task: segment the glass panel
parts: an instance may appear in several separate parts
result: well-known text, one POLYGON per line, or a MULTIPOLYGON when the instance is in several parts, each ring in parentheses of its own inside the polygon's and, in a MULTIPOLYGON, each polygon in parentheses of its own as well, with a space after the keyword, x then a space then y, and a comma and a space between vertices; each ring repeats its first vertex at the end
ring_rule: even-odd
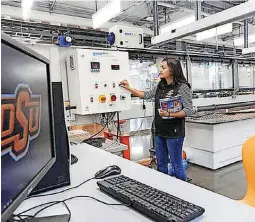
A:
POLYGON ((239 86, 241 88, 251 88, 255 87, 255 65, 243 64, 238 64, 238 68, 239 86))
POLYGON ((191 64, 191 68, 192 80, 193 90, 208 90, 213 89, 211 90, 224 89, 233 88, 233 83, 232 68, 231 64, 215 62, 192 62, 191 64))
POLYGON ((153 61, 147 61, 133 60, 129 60, 130 76, 130 85, 134 88, 141 90, 145 90, 152 89, 157 84, 158 80, 158 73, 159 73, 158 69, 156 65, 153 61))

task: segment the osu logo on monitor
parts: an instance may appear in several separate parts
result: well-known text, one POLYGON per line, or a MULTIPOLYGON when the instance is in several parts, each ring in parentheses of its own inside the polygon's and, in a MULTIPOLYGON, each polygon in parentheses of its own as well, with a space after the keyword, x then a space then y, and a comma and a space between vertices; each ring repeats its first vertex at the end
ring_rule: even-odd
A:
POLYGON ((23 84, 19 84, 16 88, 14 94, 2 94, 1 97, 1 154, 2 156, 8 154, 16 161, 25 156, 28 150, 30 142, 38 136, 40 131, 41 97, 40 95, 33 95, 28 85, 23 84))

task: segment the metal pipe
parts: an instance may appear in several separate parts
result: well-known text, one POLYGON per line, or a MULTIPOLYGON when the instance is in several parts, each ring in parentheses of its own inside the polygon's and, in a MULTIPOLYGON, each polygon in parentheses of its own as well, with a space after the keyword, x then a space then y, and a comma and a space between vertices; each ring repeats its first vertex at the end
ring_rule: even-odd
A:
POLYGON ((159 24, 158 9, 158 5, 157 0, 153 0, 153 22, 154 32, 154 36, 160 35, 159 34, 159 24))
POLYGON ((248 19, 244 19, 244 48, 248 48, 248 19))
POLYGON ((255 105, 255 101, 250 101, 248 102, 233 103, 227 104, 221 104, 205 106, 200 106, 194 107, 194 110, 197 112, 209 111, 213 111, 221 109, 227 109, 239 107, 251 106, 255 105))

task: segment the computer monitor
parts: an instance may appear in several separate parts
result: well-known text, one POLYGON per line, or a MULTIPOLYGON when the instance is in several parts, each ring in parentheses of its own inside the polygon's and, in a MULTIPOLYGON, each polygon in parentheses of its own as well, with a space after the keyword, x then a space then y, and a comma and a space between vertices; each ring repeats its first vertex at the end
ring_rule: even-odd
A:
POLYGON ((41 180, 55 162, 54 131, 52 105, 52 96, 49 67, 49 61, 37 53, 12 39, 8 36, 2 33, 1 40, 1 79, 2 83, 1 88, 1 169, 1 207, 2 221, 8 220, 19 205, 28 195, 41 180))
POLYGON ((34 195, 51 190, 65 186, 70 185, 70 157, 69 142, 67 130, 65 120, 65 115, 62 85, 62 82, 52 82, 52 93, 53 97, 52 98, 53 107, 54 115, 53 113, 54 121, 55 143, 56 156, 56 160, 54 164, 51 168, 31 193, 30 195, 34 195))

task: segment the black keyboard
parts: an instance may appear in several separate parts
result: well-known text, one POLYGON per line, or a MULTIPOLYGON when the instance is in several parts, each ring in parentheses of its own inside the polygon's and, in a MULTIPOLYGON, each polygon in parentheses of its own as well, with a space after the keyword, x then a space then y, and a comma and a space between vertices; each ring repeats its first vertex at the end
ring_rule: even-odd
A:
POLYGON ((192 220, 202 215, 206 211, 203 208, 193 204, 169 194, 144 184, 125 176, 121 175, 112 178, 99 181, 97 183, 100 189, 104 192, 118 200, 128 205, 134 209, 156 221, 163 222, 187 222, 192 220))

